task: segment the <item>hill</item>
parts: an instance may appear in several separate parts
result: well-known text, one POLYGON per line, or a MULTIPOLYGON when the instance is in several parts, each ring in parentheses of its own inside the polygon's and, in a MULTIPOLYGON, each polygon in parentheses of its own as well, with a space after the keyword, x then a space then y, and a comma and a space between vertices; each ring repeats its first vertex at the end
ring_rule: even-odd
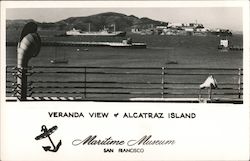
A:
MULTIPOLYGON (((141 18, 139 18, 133 15, 129 15, 129 16, 124 14, 112 12, 105 12, 107 13, 102 13, 94 15, 82 17, 71 17, 57 22, 45 23, 37 22, 38 26, 40 30, 64 30, 62 31, 70 30, 73 28, 80 29, 85 31, 89 29, 89 23, 91 27, 91 31, 98 31, 104 28, 104 27, 111 28, 115 23, 116 29, 116 30, 127 31, 131 30, 132 27, 143 28, 148 28, 149 26, 156 25, 165 25, 168 23, 150 19, 145 17, 141 18)), ((7 20, 6 25, 7 23, 7 29, 18 29, 28 22, 31 21, 36 22, 33 20, 7 20)))

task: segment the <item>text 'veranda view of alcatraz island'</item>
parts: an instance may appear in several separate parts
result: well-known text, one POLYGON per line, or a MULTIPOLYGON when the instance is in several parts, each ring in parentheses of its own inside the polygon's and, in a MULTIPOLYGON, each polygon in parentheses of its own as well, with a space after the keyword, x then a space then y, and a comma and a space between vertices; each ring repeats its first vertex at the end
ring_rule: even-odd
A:
POLYGON ((46 17, 53 9, 41 9, 39 13, 33 9, 7 9, 6 32, 7 90, 6 96, 10 99, 16 98, 20 100, 48 100, 117 101, 156 101, 177 102, 238 103, 243 103, 243 56, 242 11, 238 8, 224 8, 204 8, 200 9, 184 8, 161 8, 157 11, 153 9, 116 9, 122 13, 97 9, 65 9, 64 18, 60 17, 62 10, 56 9, 52 12, 56 15, 46 17), (227 18, 231 15, 235 18, 234 23, 227 18), (199 14, 201 11, 206 12, 206 16, 199 14), (67 13, 72 16, 65 17, 67 13), (23 77, 12 77, 18 75, 23 77))

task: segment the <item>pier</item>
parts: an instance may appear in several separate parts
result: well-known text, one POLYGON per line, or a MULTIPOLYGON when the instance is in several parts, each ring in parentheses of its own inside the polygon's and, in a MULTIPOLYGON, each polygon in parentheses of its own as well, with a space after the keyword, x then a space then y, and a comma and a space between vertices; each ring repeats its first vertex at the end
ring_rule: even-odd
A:
MULTIPOLYGON (((89 47, 87 46, 94 47, 111 47, 128 48, 145 48, 147 47, 146 43, 134 42, 130 43, 118 42, 85 42, 67 41, 49 41, 45 42, 42 42, 42 46, 70 46, 85 47, 89 47)), ((9 46, 17 46, 17 42, 6 42, 6 45, 9 46)))

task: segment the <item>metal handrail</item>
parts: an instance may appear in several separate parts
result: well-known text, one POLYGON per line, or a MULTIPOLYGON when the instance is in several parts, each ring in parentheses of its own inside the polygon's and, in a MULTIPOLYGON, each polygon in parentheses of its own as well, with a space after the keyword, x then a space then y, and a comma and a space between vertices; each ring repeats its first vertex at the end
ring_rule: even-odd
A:
MULTIPOLYGON (((190 78, 195 77, 200 79, 198 80, 204 80, 203 76, 207 76, 211 74, 217 77, 221 76, 225 77, 234 78, 233 82, 222 81, 218 82, 218 88, 213 90, 212 96, 230 96, 228 95, 236 96, 242 101, 243 89, 243 69, 239 68, 184 68, 150 67, 107 67, 63 66, 29 66, 27 71, 27 75, 29 79, 27 82, 28 92, 28 96, 46 97, 47 94, 54 94, 59 97, 65 94, 67 98, 71 95, 78 95, 83 96, 82 98, 87 99, 96 95, 101 98, 99 95, 111 95, 112 99, 115 97, 121 97, 118 95, 125 95, 129 98, 148 96, 166 98, 169 96, 183 97, 184 98, 192 95, 196 97, 199 95, 199 86, 203 81, 191 80, 190 78), (70 75, 82 76, 82 80, 46 80, 32 79, 35 78, 42 78, 48 74, 47 77, 52 74, 62 77, 65 75, 65 78, 70 75), (179 77, 184 78, 188 78, 190 79, 181 81, 177 79, 173 81, 169 78, 179 77), (94 80, 100 77, 101 75, 102 80, 94 80), (123 78, 123 77, 127 79, 118 80, 118 78, 123 78), (145 77, 149 77, 147 81, 145 77)), ((6 81, 6 93, 15 95, 19 91, 14 91, 18 89, 15 78, 11 78, 11 76, 16 77, 17 68, 13 66, 6 66, 6 73, 9 77, 6 81)), ((204 90, 200 94, 205 95, 207 94, 204 90)))
MULTIPOLYGON (((162 69, 162 67, 135 67, 137 66, 133 67, 129 66, 125 67, 121 66, 74 66, 70 65, 66 66, 41 66, 38 65, 34 66, 29 66, 29 68, 85 68, 83 67, 90 68, 98 68, 105 69, 109 68, 114 69, 162 69)), ((215 68, 210 68, 204 67, 200 68, 188 67, 183 68, 179 67, 171 67, 167 69, 187 69, 191 70, 189 69, 198 70, 237 70, 239 69, 244 70, 241 68, 217 68, 219 67, 215 68)), ((6 68, 15 68, 17 67, 13 65, 10 65, 6 66, 6 68)))

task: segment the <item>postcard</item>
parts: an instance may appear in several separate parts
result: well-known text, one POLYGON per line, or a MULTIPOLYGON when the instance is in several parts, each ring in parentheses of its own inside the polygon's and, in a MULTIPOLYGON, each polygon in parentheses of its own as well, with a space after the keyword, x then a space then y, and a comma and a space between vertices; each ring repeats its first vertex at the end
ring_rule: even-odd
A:
POLYGON ((249 1, 241 0, 237 1, 1 1, 1 8, 1 151, 0 160, 8 161, 34 160, 130 160, 134 161, 155 160, 249 160, 249 48, 249 1))

